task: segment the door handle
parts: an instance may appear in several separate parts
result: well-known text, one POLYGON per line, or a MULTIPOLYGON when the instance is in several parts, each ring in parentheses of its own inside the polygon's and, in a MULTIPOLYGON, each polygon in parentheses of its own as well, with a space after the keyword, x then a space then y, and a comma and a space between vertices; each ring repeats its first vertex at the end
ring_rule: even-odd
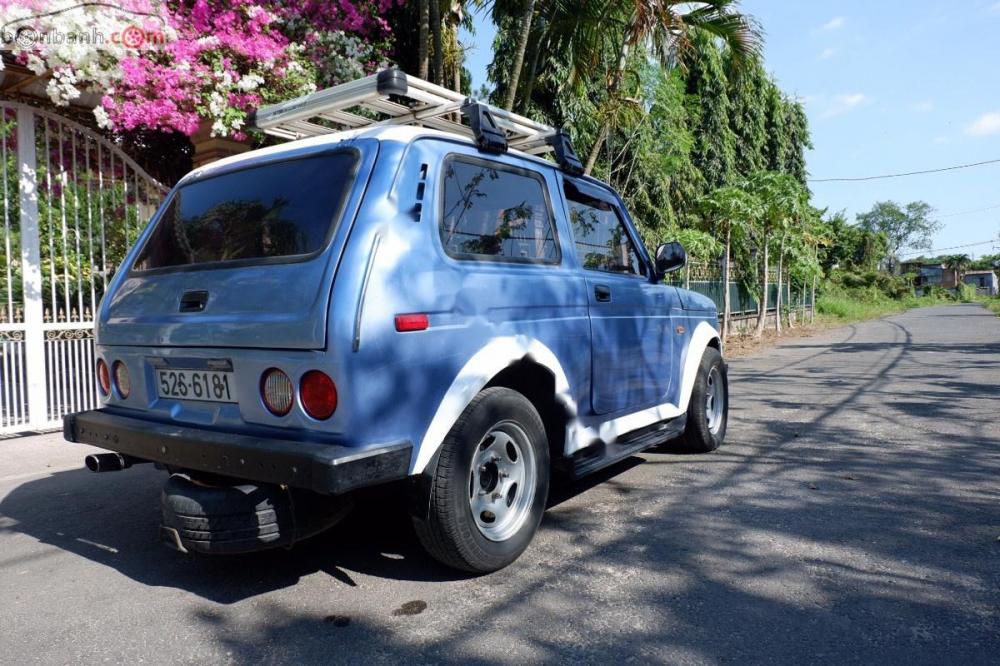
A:
POLYGON ((611 302, 612 296, 610 287, 603 285, 595 285, 594 289, 595 297, 598 302, 611 302))

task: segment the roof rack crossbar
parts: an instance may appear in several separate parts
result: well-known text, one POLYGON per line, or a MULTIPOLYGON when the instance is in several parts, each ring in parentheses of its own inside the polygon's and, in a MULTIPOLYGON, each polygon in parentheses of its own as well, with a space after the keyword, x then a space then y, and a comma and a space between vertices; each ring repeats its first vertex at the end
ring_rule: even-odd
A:
POLYGON ((295 139, 351 129, 389 125, 417 125, 456 134, 473 139, 482 151, 501 152, 509 147, 529 154, 538 155, 553 151, 561 167, 569 171, 576 169, 579 162, 565 133, 521 115, 488 105, 443 87, 406 74, 396 69, 387 69, 372 75, 290 100, 258 109, 253 115, 249 125, 281 139, 295 139))

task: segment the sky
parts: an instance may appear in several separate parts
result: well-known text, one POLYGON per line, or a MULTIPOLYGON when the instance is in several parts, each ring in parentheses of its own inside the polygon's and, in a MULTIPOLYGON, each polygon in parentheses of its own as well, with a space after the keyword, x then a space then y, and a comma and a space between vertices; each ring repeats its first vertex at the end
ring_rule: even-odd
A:
MULTIPOLYGON (((1000 0, 966 0, 961 3, 915 0, 842 0, 836 3, 744 0, 741 10, 756 17, 765 30, 765 64, 783 91, 803 101, 808 115, 814 148, 806 153, 810 178, 852 178, 932 169, 1000 159, 1000 0)), ((943 229, 934 237, 933 248, 944 254, 965 253, 975 257, 1000 251, 1000 163, 917 176, 857 182, 810 183, 814 205, 846 211, 849 219, 871 208, 875 201, 892 200, 902 204, 920 199, 933 206, 943 229)), ((478 14, 475 34, 464 34, 474 90, 487 81, 486 74, 495 29, 485 14, 478 14)))

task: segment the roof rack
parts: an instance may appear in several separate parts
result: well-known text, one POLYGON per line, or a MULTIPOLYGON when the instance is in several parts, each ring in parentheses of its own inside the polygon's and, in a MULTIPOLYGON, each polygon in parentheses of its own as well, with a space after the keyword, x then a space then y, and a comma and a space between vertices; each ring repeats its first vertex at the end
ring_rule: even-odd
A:
POLYGON ((497 108, 395 69, 387 69, 367 77, 321 90, 314 93, 258 109, 251 119, 251 126, 277 137, 295 139, 332 133, 344 130, 387 125, 416 125, 449 132, 473 139, 479 149, 485 152, 500 153, 512 148, 537 156, 553 150, 560 166, 571 173, 582 173, 582 168, 565 132, 514 113, 497 108))

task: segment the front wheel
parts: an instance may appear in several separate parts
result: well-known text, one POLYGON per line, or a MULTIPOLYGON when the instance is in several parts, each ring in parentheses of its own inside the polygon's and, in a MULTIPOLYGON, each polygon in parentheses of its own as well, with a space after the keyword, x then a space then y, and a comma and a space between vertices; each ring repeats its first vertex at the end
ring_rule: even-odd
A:
POLYGON ((726 366, 719 351, 709 346, 702 357, 690 398, 684 435, 682 439, 682 445, 685 450, 697 453, 705 453, 717 449, 724 441, 728 417, 728 378, 726 366))
POLYGON ((494 572, 513 562, 528 546, 540 523, 547 499, 549 480, 549 453, 544 427, 535 407, 520 392, 494 386, 483 391, 469 404, 445 439, 434 474, 427 520, 414 519, 415 529, 424 547, 434 558, 451 567, 478 573, 494 572))

